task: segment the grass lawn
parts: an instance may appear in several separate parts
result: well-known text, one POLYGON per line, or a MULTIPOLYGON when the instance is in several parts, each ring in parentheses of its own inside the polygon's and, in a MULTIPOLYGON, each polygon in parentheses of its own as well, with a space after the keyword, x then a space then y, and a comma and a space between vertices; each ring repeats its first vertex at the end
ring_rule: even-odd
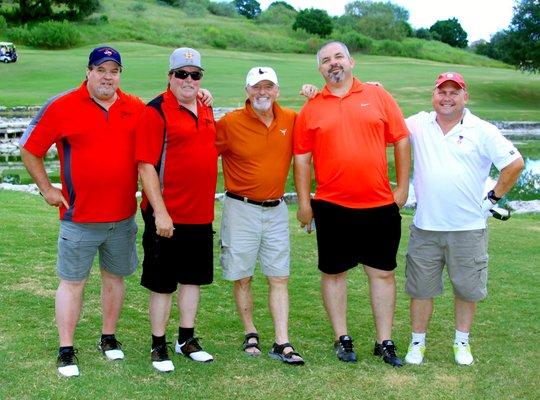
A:
MULTIPOLYGON (((456 70, 464 75, 470 87, 470 108, 481 117, 493 120, 540 120, 540 77, 509 69, 450 64, 423 60, 393 57, 356 55, 355 73, 364 81, 380 81, 396 98, 406 116, 419 111, 431 109, 430 96, 436 76, 443 71, 456 70)), ((280 82, 281 90, 280 103, 298 110, 304 102, 298 91, 302 83, 308 82, 322 86, 322 80, 316 68, 314 55, 228 51, 213 49, 201 49, 204 66, 206 70, 203 85, 214 93, 216 107, 235 107, 243 105, 245 94, 243 88, 247 71, 255 65, 269 65, 276 69, 280 82)), ((0 106, 40 105, 52 96, 79 85, 84 78, 84 71, 88 55, 93 46, 86 46, 68 50, 38 50, 21 47, 19 62, 0 66, 1 79, 0 106)), ((169 55, 173 48, 130 42, 111 43, 122 52, 125 69, 122 78, 123 90, 137 94, 145 100, 150 99, 165 89, 169 55)))
MULTIPOLYGON (((58 282, 55 269, 57 226, 57 213, 38 196, 0 190, 0 218, 2 225, 0 232, 0 316, 0 361, 3 366, 0 372, 0 398, 33 399, 153 399, 157 398, 216 399, 438 399, 470 398, 477 399, 536 399, 540 397, 538 386, 539 274, 540 216, 515 216, 507 222, 490 221, 490 297, 480 304, 472 334, 472 347, 477 363, 467 368, 454 365, 451 345, 453 337, 451 294, 449 288, 437 302, 428 338, 427 362, 424 366, 392 369, 371 355, 374 334, 365 276, 359 269, 352 270, 349 277, 349 328, 358 350, 359 362, 355 365, 340 363, 332 352, 332 332, 320 300, 315 237, 298 229, 291 206, 292 257, 290 339, 307 361, 304 367, 289 367, 263 356, 257 359, 245 357, 241 352, 242 330, 236 314, 229 283, 222 279, 218 259, 218 236, 215 241, 215 283, 203 288, 197 330, 205 348, 215 355, 215 363, 202 365, 174 356, 176 372, 166 375, 154 372, 149 361, 150 332, 147 311, 147 291, 139 286, 140 270, 127 280, 127 296, 118 332, 126 353, 126 361, 115 363, 105 361, 95 348, 100 332, 99 273, 94 269, 87 286, 84 309, 76 334, 76 346, 79 350, 81 376, 73 379, 58 378, 55 366, 57 335, 54 319, 54 294, 58 282)), ((404 257, 411 214, 403 215, 403 239, 399 254, 397 307, 394 334, 400 354, 404 356, 410 335, 407 296, 403 293, 404 257)), ((265 353, 272 344, 273 328, 266 304, 266 284, 258 271, 255 280, 255 317, 265 353)), ((168 339, 174 341, 177 319, 174 308, 168 331, 168 339)), ((213 228, 220 227, 217 218, 213 228)))

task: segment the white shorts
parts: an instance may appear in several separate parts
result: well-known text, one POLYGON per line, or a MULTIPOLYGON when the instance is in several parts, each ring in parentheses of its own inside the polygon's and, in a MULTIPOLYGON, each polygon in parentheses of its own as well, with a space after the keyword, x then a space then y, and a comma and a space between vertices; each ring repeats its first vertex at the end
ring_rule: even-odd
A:
POLYGON ((221 237, 221 255, 220 259, 224 278, 232 281, 253 276, 258 258, 265 276, 289 276, 290 268, 290 249, 288 211, 286 204, 282 201, 277 207, 264 207, 225 197, 223 209, 220 233, 221 237))

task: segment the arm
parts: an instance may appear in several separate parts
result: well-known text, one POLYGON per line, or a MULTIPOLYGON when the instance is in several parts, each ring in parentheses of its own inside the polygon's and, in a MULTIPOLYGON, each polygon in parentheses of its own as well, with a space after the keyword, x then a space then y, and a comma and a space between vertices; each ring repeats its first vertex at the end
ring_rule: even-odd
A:
POLYGON ((524 167, 524 162, 522 156, 509 164, 501 170, 498 180, 493 190, 496 197, 503 197, 514 185, 517 181, 524 167))
POLYGON ((156 230, 158 235, 168 238, 172 237, 174 228, 172 219, 169 215, 162 197, 160 184, 158 174, 153 165, 149 163, 139 162, 138 165, 138 171, 141 178, 143 189, 154 211, 156 230))
POLYGON ((40 192, 48 204, 52 206, 59 207, 62 205, 67 208, 69 208, 69 204, 63 195, 61 190, 53 186, 52 185, 45 170, 43 159, 34 155, 23 147, 21 147, 20 151, 23 162, 26 168, 38 187, 40 192))
POLYGON ((294 178, 298 199, 298 206, 297 217, 302 227, 306 227, 309 234, 311 231, 311 222, 313 218, 313 214, 310 201, 311 175, 311 153, 305 153, 305 154, 294 155, 294 178))
POLYGON ((409 189, 409 177, 411 161, 410 142, 409 137, 405 137, 394 144, 394 156, 396 171, 396 175, 397 187, 394 189, 393 194, 395 203, 401 208, 406 203, 409 189))

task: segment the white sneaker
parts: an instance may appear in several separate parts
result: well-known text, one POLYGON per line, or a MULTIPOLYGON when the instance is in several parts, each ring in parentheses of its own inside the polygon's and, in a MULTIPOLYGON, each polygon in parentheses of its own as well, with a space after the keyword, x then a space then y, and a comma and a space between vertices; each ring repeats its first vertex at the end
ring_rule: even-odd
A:
POLYGON ((108 360, 123 360, 125 356, 121 348, 122 344, 118 341, 116 339, 113 334, 113 336, 108 336, 101 340, 98 344, 98 348, 102 353, 108 360))
POLYGON ((161 372, 170 372, 174 371, 174 365, 170 359, 168 355, 167 344, 163 344, 151 350, 151 358, 153 367, 157 370, 161 372))
POLYGON ((426 347, 425 345, 418 342, 411 342, 408 348, 408 351, 405 357, 405 361, 409 364, 418 365, 422 364, 426 347))
POLYGON ((57 360, 57 367, 58 371, 62 376, 66 377, 70 377, 79 376, 79 370, 77 364, 76 349, 65 351, 59 353, 57 360))
POLYGON ((460 342, 458 343, 454 343, 453 347, 455 359, 455 362, 460 365, 469 365, 473 364, 474 360, 471 351, 470 345, 460 342))
POLYGON ((176 340, 175 349, 176 353, 182 354, 191 359, 198 362, 209 362, 213 361, 213 356, 208 353, 202 349, 198 342, 197 338, 193 337, 186 340, 187 341, 181 344, 176 340))

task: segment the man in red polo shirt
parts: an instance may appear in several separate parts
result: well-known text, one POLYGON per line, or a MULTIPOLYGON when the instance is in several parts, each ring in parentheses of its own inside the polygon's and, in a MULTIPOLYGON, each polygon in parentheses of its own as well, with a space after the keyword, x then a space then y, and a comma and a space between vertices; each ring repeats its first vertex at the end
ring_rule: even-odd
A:
POLYGON ((212 361, 213 357, 202 349, 194 335, 194 327, 200 296, 200 286, 210 284, 213 279, 213 238, 212 223, 214 216, 214 200, 217 175, 217 152, 215 147, 216 133, 212 110, 197 98, 203 73, 200 53, 191 48, 178 48, 171 54, 170 59, 167 90, 147 104, 137 129, 136 140, 136 158, 144 192, 141 206, 145 227, 143 238, 144 257, 141 284, 150 290, 150 315, 152 334, 151 359, 154 368, 161 372, 169 372, 175 369, 168 355, 165 333, 171 307, 172 295, 178 288, 178 305, 180 320, 175 351, 195 361, 206 362, 212 361))
POLYGON ((74 332, 82 309, 83 292, 95 255, 99 251, 102 291, 103 326, 101 339, 98 346, 106 358, 113 360, 125 358, 120 344, 115 337, 116 327, 124 299, 124 277, 133 273, 138 263, 135 243, 137 228, 134 218, 136 209, 137 171, 133 156, 136 124, 144 105, 137 97, 122 92, 119 88, 122 66, 120 54, 111 47, 98 47, 90 53, 85 81, 77 88, 57 96, 47 102, 32 121, 20 141, 22 160, 47 203, 60 209, 60 231, 58 241, 58 259, 57 266, 60 282, 56 295, 55 310, 60 343, 57 365, 60 374, 67 377, 80 375, 73 346, 74 332), (57 147, 60 160, 62 190, 51 184, 44 167, 43 158, 53 143, 57 147))
POLYGON ((317 54, 319 70, 326 82, 325 89, 304 106, 295 123, 294 140, 295 182, 298 194, 298 220, 309 229, 314 218, 316 227, 322 295, 335 335, 334 349, 339 360, 346 362, 357 362, 352 339, 347 330, 347 271, 362 263, 369 280, 372 308, 377 332, 374 355, 382 357, 385 362, 397 367, 402 366, 402 362, 397 356, 391 334, 395 304, 395 281, 396 255, 400 238, 401 220, 399 209, 407 200, 410 159, 410 147, 407 129, 400 110, 393 98, 382 87, 361 83, 352 73, 355 62, 342 42, 331 42, 324 45, 317 54), (389 185, 386 152, 387 145, 393 145, 396 168, 397 187, 392 191, 389 185), (317 187, 314 200, 310 199, 311 176, 309 172, 313 158, 317 187))

